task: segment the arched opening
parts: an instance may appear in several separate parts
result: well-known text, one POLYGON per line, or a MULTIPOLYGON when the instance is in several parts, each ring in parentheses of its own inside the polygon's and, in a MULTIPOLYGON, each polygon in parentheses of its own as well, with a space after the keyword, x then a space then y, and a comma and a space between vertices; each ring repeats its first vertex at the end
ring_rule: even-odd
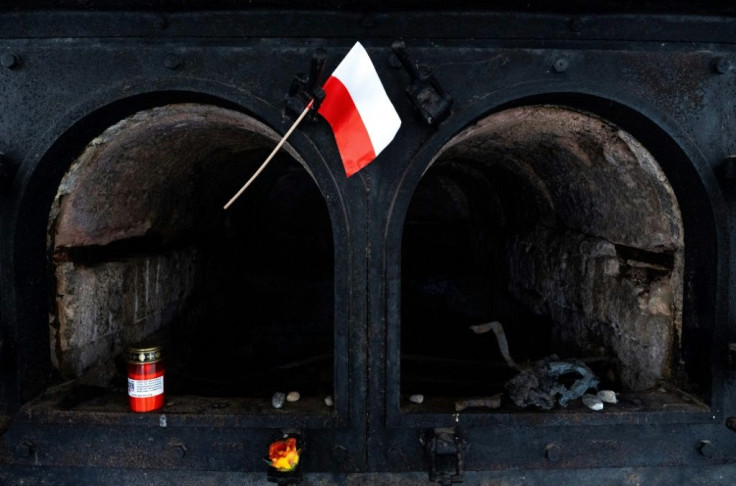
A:
MULTIPOLYGON (((493 333, 477 336, 468 327, 492 321, 501 321, 512 357, 518 363, 532 363, 552 356, 583 361, 593 371, 603 387, 622 393, 632 408, 640 407, 655 393, 658 407, 667 402, 692 402, 693 398, 679 391, 688 388, 682 357, 684 245, 683 221, 675 194, 657 161, 632 135, 595 116, 559 106, 535 105, 507 109, 489 116, 460 133, 442 148, 420 181, 409 204, 402 240, 401 293, 401 397, 422 393, 426 398, 422 410, 450 411, 458 397, 487 396, 506 392, 505 385, 517 372, 506 364, 493 333)), ((419 410, 416 405, 401 401, 411 411, 419 410)))
POLYGON ((279 136, 259 121, 235 111, 204 104, 174 104, 142 111, 121 121, 91 142, 68 170, 60 185, 49 221, 49 249, 52 259, 54 311, 50 325, 52 361, 62 377, 117 393, 125 403, 123 350, 130 344, 149 339, 164 345, 167 367, 166 394, 252 398, 245 410, 252 412, 270 408, 271 395, 277 391, 299 391, 303 397, 296 412, 314 409, 328 413, 321 399, 333 393, 334 269, 332 224, 323 195, 298 154, 288 144, 235 205, 225 212, 221 207, 262 162, 279 136))

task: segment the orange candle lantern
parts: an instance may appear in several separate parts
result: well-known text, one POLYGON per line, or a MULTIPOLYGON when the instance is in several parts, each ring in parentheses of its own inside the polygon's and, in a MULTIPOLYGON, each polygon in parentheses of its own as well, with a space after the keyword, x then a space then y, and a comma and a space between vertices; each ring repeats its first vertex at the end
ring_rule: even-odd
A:
POLYGON ((303 479, 300 460, 302 452, 302 442, 300 434, 285 434, 282 439, 272 442, 269 446, 267 462, 269 466, 267 476, 267 481, 281 485, 292 485, 301 483, 303 479))
POLYGON ((151 412, 164 406, 164 373, 165 369, 160 346, 151 346, 139 345, 130 347, 127 354, 128 360, 128 392, 131 411, 137 412, 151 412))
POLYGON ((288 472, 292 471, 298 466, 301 452, 297 447, 297 439, 294 437, 287 437, 283 439, 275 441, 269 445, 269 465, 277 471, 282 472, 288 472))

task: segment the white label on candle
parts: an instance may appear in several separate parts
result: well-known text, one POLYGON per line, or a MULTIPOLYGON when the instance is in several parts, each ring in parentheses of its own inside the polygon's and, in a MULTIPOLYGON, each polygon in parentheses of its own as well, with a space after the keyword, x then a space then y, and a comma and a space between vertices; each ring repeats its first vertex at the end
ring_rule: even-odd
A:
POLYGON ((156 378, 145 380, 135 380, 128 378, 128 396, 135 398, 146 398, 156 396, 164 393, 164 377, 163 375, 156 378))

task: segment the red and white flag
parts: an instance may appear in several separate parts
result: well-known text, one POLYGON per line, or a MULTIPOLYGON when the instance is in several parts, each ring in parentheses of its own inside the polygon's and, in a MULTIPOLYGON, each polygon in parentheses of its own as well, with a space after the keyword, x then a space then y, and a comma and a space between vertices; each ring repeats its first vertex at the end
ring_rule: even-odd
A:
POLYGON ((375 69, 367 53, 361 44, 357 42, 323 86, 326 95, 318 111, 325 118, 332 128, 340 155, 346 172, 349 177, 368 164, 392 141, 401 124, 400 118, 386 93, 375 69))

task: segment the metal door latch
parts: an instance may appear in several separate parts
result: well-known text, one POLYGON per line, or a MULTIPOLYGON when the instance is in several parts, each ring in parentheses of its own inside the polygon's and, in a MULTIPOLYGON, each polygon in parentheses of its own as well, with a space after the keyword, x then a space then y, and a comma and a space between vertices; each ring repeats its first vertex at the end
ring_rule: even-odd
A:
POLYGON ((439 483, 443 486, 463 482, 464 470, 464 453, 467 448, 467 444, 458 428, 436 428, 426 431, 422 440, 429 460, 429 477, 430 481, 439 483))

